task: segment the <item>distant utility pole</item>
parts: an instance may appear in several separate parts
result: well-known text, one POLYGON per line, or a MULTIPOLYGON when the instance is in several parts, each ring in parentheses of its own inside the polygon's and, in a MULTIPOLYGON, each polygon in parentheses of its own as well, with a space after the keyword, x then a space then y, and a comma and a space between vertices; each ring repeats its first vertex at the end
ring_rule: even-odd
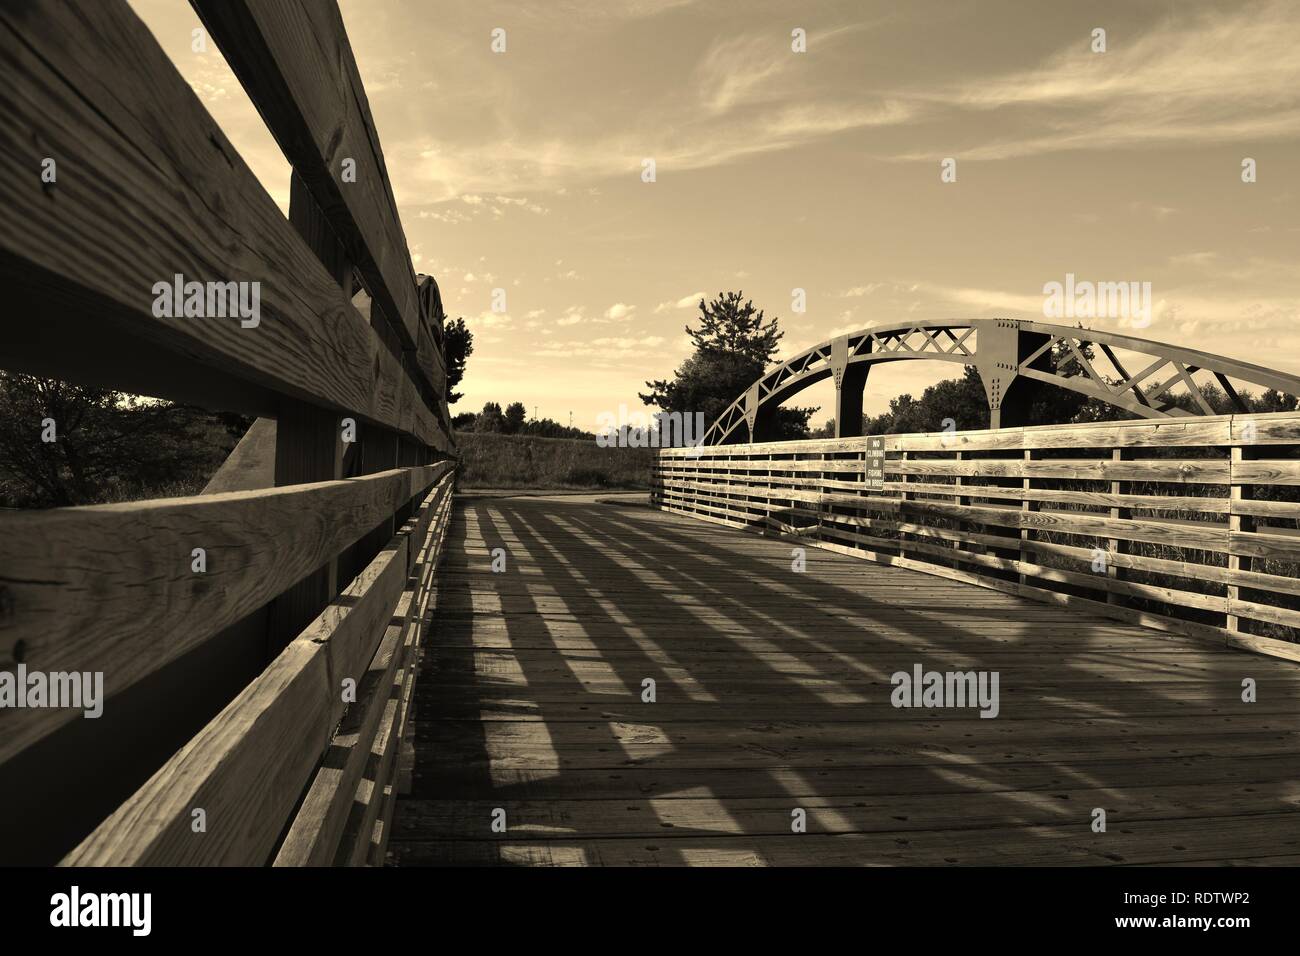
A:
POLYGON ((573 414, 571 410, 569 413, 569 427, 572 428, 573 416, 573 414))

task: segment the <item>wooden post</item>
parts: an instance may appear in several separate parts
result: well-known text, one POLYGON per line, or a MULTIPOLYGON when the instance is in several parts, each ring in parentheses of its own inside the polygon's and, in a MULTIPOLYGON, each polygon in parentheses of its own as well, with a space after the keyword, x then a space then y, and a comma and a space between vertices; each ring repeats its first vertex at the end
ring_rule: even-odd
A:
MULTIPOLYGON (((1228 520, 1230 533, 1255 530, 1255 518, 1238 513, 1237 505, 1248 496, 1248 488, 1240 483, 1237 475, 1238 467, 1247 457, 1247 449, 1238 443, 1236 418, 1230 426, 1231 456, 1230 512, 1228 520)), ((1229 584, 1226 590, 1228 609, 1226 616, 1226 629, 1234 633, 1240 633, 1240 620, 1237 614, 1232 613, 1232 604, 1240 598, 1240 585, 1229 584)), ((1230 574, 1250 570, 1251 558, 1228 553, 1227 567, 1230 574)))
MULTIPOLYGON (((342 415, 327 409, 290 399, 283 399, 277 417, 274 482, 278 486, 338 479, 342 476, 345 450, 342 438, 342 415)), ((267 657, 272 660, 338 593, 338 560, 332 556, 322 567, 272 601, 268 626, 267 657)), ((294 172, 291 183, 289 221, 338 283, 347 299, 352 295, 352 268, 347 256, 302 179, 294 172)))
POLYGON ((764 483, 766 490, 763 495, 763 511, 767 514, 772 514, 772 493, 776 489, 774 483, 772 483, 772 460, 776 457, 769 452, 767 455, 767 475, 764 483))
MULTIPOLYGON (((397 450, 398 436, 395 432, 375 426, 366 425, 361 427, 359 449, 355 457, 354 471, 345 471, 346 475, 366 475, 397 468, 397 450)), ((339 588, 344 588, 379 552, 396 532, 396 515, 390 515, 373 530, 356 542, 339 560, 339 588)))
MULTIPOLYGON (((899 523, 906 522, 906 503, 909 499, 907 488, 901 488, 899 492, 900 503, 899 508, 899 523)), ((899 558, 907 558, 904 546, 907 533, 899 530, 899 558)), ((899 460, 904 470, 909 459, 909 451, 901 450, 899 454, 899 460)), ((899 477, 900 484, 907 485, 910 476, 903 471, 899 477)))
MULTIPOLYGON (((1110 582, 1122 579, 1121 569, 1108 557, 1106 566, 1107 588, 1106 599, 1108 604, 1121 605, 1126 603, 1122 596, 1109 587, 1110 582)), ((1111 537, 1108 541, 1108 551, 1111 556, 1118 554, 1127 549, 1127 541, 1111 537)), ((1111 507, 1109 517, 1113 520, 1125 520, 1131 518, 1131 509, 1122 507, 1111 507)), ((1129 486, 1128 482, 1112 480, 1110 484, 1110 491, 1112 495, 1127 494, 1129 486)), ((1111 450, 1112 462, 1125 461, 1126 453, 1124 448, 1116 447, 1111 450)))
MULTIPOLYGON (((1018 559, 1020 566, 1017 578, 1018 584, 1022 589, 1026 586, 1027 576, 1024 571, 1024 567, 1033 560, 1033 552, 1025 546, 1030 540, 1031 529, 1026 527, 1022 519, 1019 531, 1020 543, 1018 553, 1018 559)), ((1031 501, 1028 494, 1032 487, 1032 478, 1027 474, 1023 474, 1021 485, 1023 495, 1020 510, 1022 516, 1037 509, 1037 504, 1031 501)), ((1027 464, 1033 460, 1033 449, 1024 448, 1022 452, 1023 461, 1027 464)))
MULTIPOLYGON (((955 487, 957 492, 954 496, 954 503, 960 507, 969 506, 974 499, 961 493, 965 484, 964 476, 959 473, 955 475, 955 487)), ((969 531, 971 527, 970 523, 957 518, 955 522, 958 532, 963 534, 969 531)), ((966 461, 966 452, 958 450, 955 454, 955 461, 959 463, 966 461)), ((955 557, 951 562, 953 568, 958 571, 961 567, 961 562, 955 557)), ((970 552, 978 553, 979 547, 972 543, 967 547, 970 552)), ((961 550, 959 542, 955 542, 954 550, 961 550)))
MULTIPOLYGON (((343 448, 339 416, 334 412, 301 402, 284 401, 277 422, 275 469, 275 486, 280 486, 336 479, 341 476, 343 448)), ((331 557, 323 566, 276 598, 272 603, 268 639, 268 659, 273 659, 338 593, 337 558, 331 557)))

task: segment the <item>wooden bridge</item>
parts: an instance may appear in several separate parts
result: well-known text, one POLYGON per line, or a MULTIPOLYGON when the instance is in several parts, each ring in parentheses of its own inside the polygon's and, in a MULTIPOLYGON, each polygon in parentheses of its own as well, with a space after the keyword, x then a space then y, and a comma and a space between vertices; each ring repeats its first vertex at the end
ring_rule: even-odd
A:
POLYGON ((409 794, 401 798, 389 848, 398 864, 676 865, 1045 864, 1296 862, 1300 857, 1300 674, 1292 661, 1255 656, 1000 590, 810 547, 804 573, 791 571, 791 545, 657 510, 558 498, 469 499, 455 514, 439 574, 436 616, 416 682, 414 770, 409 794), (896 709, 889 676, 917 663, 929 668, 998 671, 1003 694, 997 719, 981 719, 975 711, 896 709), (1241 703, 1242 677, 1258 681, 1259 704, 1241 703), (1091 832, 1091 812, 1106 809, 1108 832, 1091 832), (491 572, 492 550, 510 555, 506 572, 491 572), (807 832, 791 832, 795 809, 806 811, 807 832), (504 810, 507 832, 492 833, 492 813, 504 810), (643 701, 645 679, 656 681, 655 702, 643 701))
POLYGON ((1260 863, 1300 861, 1300 534, 1300 413, 1253 414, 1229 379, 1300 391, 1294 376, 1156 343, 1010 320, 877 328, 823 343, 763 377, 714 424, 707 447, 661 451, 647 497, 481 497, 456 492, 437 284, 414 274, 373 121, 337 8, 304 0, 191 0, 294 168, 289 217, 282 215, 144 27, 121 0, 0 6, 0 200, 0 270, 12 309, 0 352, 3 368, 247 413, 258 420, 202 496, 0 515, 0 666, 12 685, 30 674, 69 693, 73 675, 103 675, 103 716, 43 705, 0 707, 0 862, 142 865, 1260 863), (937 356, 980 366, 999 429, 765 443, 772 409, 813 380, 834 375, 841 420, 849 422, 871 362, 937 356), (1086 368, 1077 386, 1146 420, 1037 428, 1017 419, 1022 379, 1055 385, 1040 359, 1060 343, 1086 368), (259 320, 158 313, 153 289, 180 281, 260 284, 259 320), (1166 392, 1208 370, 1237 402, 1234 415, 1173 408, 1166 392), (1087 359, 1091 347, 1148 350, 1152 363, 1111 383, 1087 359), (973 697, 901 693, 902 680, 934 672, 973 697))

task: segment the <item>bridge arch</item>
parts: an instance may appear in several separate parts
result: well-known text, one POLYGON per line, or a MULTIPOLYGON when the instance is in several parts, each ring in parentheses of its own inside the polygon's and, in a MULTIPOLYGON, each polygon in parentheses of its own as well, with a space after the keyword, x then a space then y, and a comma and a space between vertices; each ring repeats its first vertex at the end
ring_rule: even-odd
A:
POLYGON ((990 410, 990 428, 1024 425, 1033 391, 1047 383, 1095 398, 1149 419, 1217 414, 1204 398, 1192 376, 1204 370, 1221 387, 1238 412, 1249 410, 1229 379, 1300 396, 1300 377, 1221 356, 1127 335, 1029 321, 993 318, 882 325, 839 336, 806 350, 761 376, 723 412, 704 434, 704 445, 771 440, 776 410, 794 395, 829 377, 834 376, 836 437, 860 435, 863 393, 872 365, 905 360, 936 360, 976 366, 982 377, 990 410), (1065 364, 1078 363, 1083 374, 1067 376, 1051 369, 1048 359, 1054 346, 1064 343, 1070 354, 1065 364), (1181 385, 1193 396, 1197 409, 1191 413, 1173 403, 1174 390, 1181 385), (1131 374, 1116 349, 1146 357, 1147 363, 1131 374), (1087 358, 1087 346, 1094 346, 1094 358, 1087 358), (1112 367, 1103 367, 1097 353, 1112 367))

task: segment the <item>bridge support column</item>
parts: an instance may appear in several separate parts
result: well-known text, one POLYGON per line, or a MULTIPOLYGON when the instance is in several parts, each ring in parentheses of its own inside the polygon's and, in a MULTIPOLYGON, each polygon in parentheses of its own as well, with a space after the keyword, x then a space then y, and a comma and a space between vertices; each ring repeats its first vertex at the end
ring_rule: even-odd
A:
POLYGON ((835 413, 835 437, 855 437, 863 435, 863 411, 864 391, 870 366, 863 364, 848 367, 845 371, 842 380, 837 383, 835 413))
POLYGON ((870 366, 865 363, 849 364, 848 336, 841 336, 832 340, 831 361, 836 390, 835 413, 835 438, 862 436, 862 418, 863 394, 870 366))
POLYGON ((745 394, 745 416, 749 433, 748 441, 751 443, 776 440, 775 418, 779 407, 774 404, 760 405, 759 384, 755 383, 745 394))
MULTIPOLYGON (((1018 427, 1029 423, 1031 406, 1044 383, 1017 374, 1020 365, 1051 339, 1047 334, 1024 331, 1016 320, 996 319, 992 320, 974 320, 978 335, 975 362, 985 389, 989 407, 991 428, 1018 427)), ((1050 353, 1045 352, 1034 359, 1029 367, 1041 371, 1050 371, 1050 353)))

